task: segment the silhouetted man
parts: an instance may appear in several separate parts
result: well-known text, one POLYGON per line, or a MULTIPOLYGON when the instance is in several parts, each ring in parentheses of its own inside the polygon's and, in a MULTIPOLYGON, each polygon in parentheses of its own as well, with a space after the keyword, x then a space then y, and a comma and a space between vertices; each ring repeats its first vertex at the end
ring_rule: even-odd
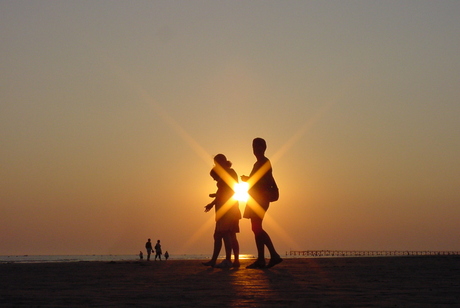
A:
POLYGON ((264 139, 256 137, 253 141, 253 152, 257 160, 249 176, 241 176, 242 180, 248 182, 250 188, 248 192, 251 198, 248 200, 243 217, 251 219, 251 226, 255 236, 255 240, 257 248, 258 256, 257 260, 246 268, 269 268, 284 261, 276 251, 270 237, 267 232, 263 229, 262 224, 265 213, 268 210, 270 201, 276 201, 278 198, 278 188, 272 174, 272 168, 269 159, 265 157, 266 143, 264 139), (271 258, 268 265, 265 264, 264 245, 268 248, 271 258))

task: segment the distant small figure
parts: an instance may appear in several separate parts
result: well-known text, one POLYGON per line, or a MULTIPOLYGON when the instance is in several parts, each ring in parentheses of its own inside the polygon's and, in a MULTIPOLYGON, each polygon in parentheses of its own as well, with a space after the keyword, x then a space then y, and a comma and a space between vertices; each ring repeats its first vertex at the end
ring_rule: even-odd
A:
POLYGON ((167 260, 169 258, 169 254, 167 250, 164 255, 165 259, 167 260))
POLYGON ((157 242, 155 246, 155 253, 156 251, 155 257, 155 261, 157 258, 158 257, 161 262, 161 258, 162 252, 161 247, 160 240, 157 240, 157 242))
POLYGON ((145 246, 147 253, 147 261, 150 261, 150 256, 152 252, 153 248, 152 247, 151 239, 149 238, 145 245, 145 246))
POLYGON ((141 251, 140 250, 139 255, 140 260, 143 260, 143 252, 141 251))

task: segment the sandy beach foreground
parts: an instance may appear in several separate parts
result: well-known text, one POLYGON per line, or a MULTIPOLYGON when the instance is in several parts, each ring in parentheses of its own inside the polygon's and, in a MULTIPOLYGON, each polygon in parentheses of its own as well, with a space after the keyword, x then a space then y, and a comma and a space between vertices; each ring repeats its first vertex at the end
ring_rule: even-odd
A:
POLYGON ((83 306, 116 307, 132 306, 143 307, 348 307, 460 307, 460 257, 432 257, 388 257, 288 259, 271 269, 257 270, 244 268, 253 260, 243 260, 241 268, 226 270, 206 268, 197 260, 175 260, 161 261, 40 263, 36 264, 24 263, 0 264, 0 302, 2 307, 79 307, 83 306))

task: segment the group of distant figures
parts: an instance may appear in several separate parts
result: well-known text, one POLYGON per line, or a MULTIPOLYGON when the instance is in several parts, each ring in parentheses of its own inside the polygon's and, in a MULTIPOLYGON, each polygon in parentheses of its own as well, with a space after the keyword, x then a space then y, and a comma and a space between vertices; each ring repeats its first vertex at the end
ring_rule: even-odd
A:
MULTIPOLYGON (((214 198, 212 202, 205 206, 205 212, 210 211, 214 206, 216 223, 214 234, 214 247, 211 260, 202 265, 220 268, 236 268, 240 267, 239 258, 239 245, 236 234, 239 233, 239 221, 242 217, 238 201, 233 198, 235 192, 234 187, 238 180, 238 175, 232 167, 232 163, 228 160, 224 154, 217 154, 214 158, 214 166, 210 172, 211 177, 216 181, 217 191, 208 196, 214 198), (216 264, 218 256, 222 247, 222 241, 224 242, 226 257, 221 263, 216 264), (231 261, 232 250, 234 255, 234 262, 231 261)), ((278 188, 273 176, 270 160, 264 155, 267 147, 265 139, 255 138, 252 143, 253 153, 256 157, 256 161, 249 176, 241 176, 241 180, 249 185, 248 191, 249 197, 244 210, 243 217, 251 220, 251 227, 255 237, 258 256, 255 262, 246 267, 256 269, 269 268, 275 266, 283 261, 275 249, 270 237, 262 226, 264 216, 269 207, 270 202, 277 201, 279 196, 278 188), (264 254, 265 245, 269 249, 270 259, 267 265, 264 254)))
MULTIPOLYGON (((150 257, 153 251, 155 251, 155 255, 154 259, 156 262, 157 258, 161 261, 162 251, 160 241, 161 240, 157 240, 157 242, 155 246, 153 248, 152 243, 150 238, 149 238, 145 245, 146 250, 147 254, 147 261, 150 261, 150 257)), ((169 254, 167 250, 164 255, 164 256, 166 260, 169 258, 169 254)), ((139 257, 142 261, 143 257, 143 253, 144 252, 140 251, 139 256, 139 257)))

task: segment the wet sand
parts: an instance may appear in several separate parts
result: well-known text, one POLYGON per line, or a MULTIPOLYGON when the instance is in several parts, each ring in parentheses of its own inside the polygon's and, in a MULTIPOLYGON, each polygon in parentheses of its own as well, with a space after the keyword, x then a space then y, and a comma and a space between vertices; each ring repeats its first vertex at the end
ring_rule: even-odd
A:
POLYGON ((221 270, 204 267, 198 260, 175 260, 161 261, 38 263, 0 264, 0 306, 5 307, 165 307, 460 307, 460 257, 377 257, 288 259, 274 268, 261 270, 244 268, 254 260, 243 260, 240 269, 221 270))

